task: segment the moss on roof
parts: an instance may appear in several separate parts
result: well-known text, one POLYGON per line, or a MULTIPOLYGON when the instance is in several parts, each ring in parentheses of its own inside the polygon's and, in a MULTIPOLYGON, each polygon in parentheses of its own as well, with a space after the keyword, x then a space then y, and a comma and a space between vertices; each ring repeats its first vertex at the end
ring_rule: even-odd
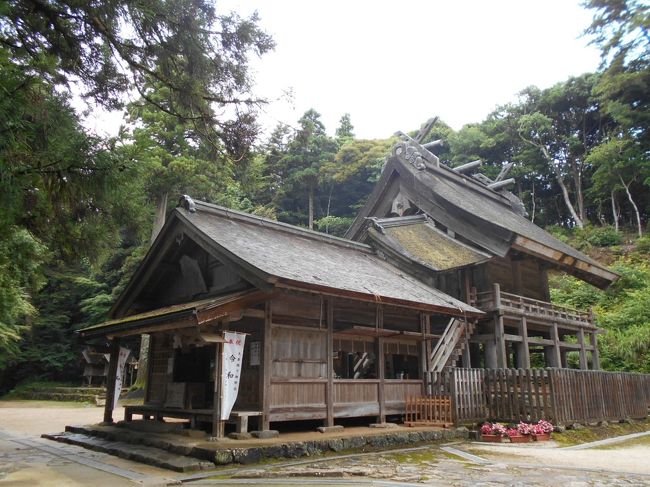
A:
POLYGON ((403 249, 420 262, 436 270, 444 270, 466 266, 486 260, 487 256, 473 250, 469 247, 458 242, 432 227, 430 224, 422 223, 384 228, 385 233, 399 244, 403 249))

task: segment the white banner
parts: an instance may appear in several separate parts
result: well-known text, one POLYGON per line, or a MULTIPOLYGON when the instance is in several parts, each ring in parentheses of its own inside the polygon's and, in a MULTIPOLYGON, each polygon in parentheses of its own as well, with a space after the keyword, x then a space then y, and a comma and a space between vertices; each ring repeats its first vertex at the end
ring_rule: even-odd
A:
POLYGON ((122 388, 125 366, 128 358, 131 352, 128 348, 120 347, 118 358, 115 386, 114 399, 113 408, 116 408, 118 401, 122 388))
POLYGON ((227 420, 229 417, 237 397, 239 385, 243 356, 245 338, 245 334, 233 332, 224 332, 225 343, 223 343, 222 360, 222 374, 221 383, 222 391, 221 420, 227 420))

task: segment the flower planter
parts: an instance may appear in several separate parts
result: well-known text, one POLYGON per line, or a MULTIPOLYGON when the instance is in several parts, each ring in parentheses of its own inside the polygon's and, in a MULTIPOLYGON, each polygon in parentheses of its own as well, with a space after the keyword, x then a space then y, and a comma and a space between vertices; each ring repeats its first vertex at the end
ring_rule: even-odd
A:
POLYGON ((481 440, 485 442, 494 442, 498 443, 502 442, 502 436, 498 435, 490 435, 482 434, 481 436, 481 440))
POLYGON ((546 441, 550 440, 551 433, 545 433, 543 434, 534 434, 533 437, 534 441, 546 441))
POLYGON ((531 441, 531 436, 529 435, 519 435, 515 436, 510 436, 510 442, 513 443, 527 443, 531 441))

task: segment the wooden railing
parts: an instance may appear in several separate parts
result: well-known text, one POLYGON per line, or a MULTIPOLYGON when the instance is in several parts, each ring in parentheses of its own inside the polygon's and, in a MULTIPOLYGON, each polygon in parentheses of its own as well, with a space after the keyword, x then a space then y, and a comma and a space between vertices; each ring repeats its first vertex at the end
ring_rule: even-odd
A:
POLYGON ((485 292, 472 293, 472 300, 474 305, 480 309, 486 311, 491 311, 502 310, 506 314, 521 315, 538 318, 544 321, 568 324, 581 326, 587 328, 595 328, 593 317, 592 313, 578 310, 568 307, 555 305, 551 303, 506 292, 501 291, 496 283, 494 290, 485 292))
POLYGON ((434 393, 451 395, 454 403, 454 421, 460 422, 492 420, 511 421, 547 419, 564 424, 572 422, 613 421, 630 418, 646 418, 650 404, 650 375, 629 373, 562 369, 471 369, 449 368, 439 373, 431 373, 429 377, 430 385, 434 393))

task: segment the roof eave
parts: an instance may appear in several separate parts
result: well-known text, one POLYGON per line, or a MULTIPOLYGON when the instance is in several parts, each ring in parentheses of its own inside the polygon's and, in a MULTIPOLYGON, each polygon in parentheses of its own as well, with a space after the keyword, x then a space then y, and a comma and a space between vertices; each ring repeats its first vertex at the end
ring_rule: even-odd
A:
POLYGON ((466 318, 480 318, 486 314, 478 309, 473 308, 473 310, 453 307, 441 306, 396 298, 365 293, 336 288, 283 278, 279 278, 276 284, 278 288, 295 289, 306 291, 312 291, 317 293, 349 298, 361 301, 392 305, 436 313, 466 318))
POLYGON ((601 289, 605 289, 621 276, 605 268, 575 257, 566 254, 558 250, 535 241, 519 235, 515 240, 512 247, 515 250, 533 255, 544 260, 552 263, 581 279, 592 284, 601 289))

